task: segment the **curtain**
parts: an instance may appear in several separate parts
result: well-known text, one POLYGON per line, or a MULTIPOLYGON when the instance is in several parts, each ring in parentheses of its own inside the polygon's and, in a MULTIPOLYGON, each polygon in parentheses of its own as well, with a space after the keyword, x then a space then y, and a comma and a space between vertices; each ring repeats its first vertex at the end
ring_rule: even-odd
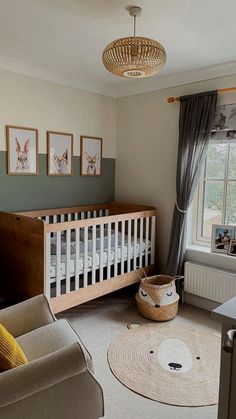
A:
POLYGON ((218 94, 217 91, 211 91, 198 94, 180 97, 179 134, 179 143, 177 164, 176 185, 176 201, 174 210, 166 269, 166 273, 170 275, 182 275, 186 245, 186 232, 187 212, 193 198, 199 179, 201 171, 206 155, 209 142, 210 133, 214 116, 218 94))

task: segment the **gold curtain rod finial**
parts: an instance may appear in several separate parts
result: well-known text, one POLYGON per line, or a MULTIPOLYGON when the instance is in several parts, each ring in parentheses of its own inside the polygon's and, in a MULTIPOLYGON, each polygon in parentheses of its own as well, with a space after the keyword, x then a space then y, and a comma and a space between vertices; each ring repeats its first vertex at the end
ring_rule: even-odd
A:
POLYGON ((172 96, 167 98, 167 103, 172 103, 180 99, 172 96))

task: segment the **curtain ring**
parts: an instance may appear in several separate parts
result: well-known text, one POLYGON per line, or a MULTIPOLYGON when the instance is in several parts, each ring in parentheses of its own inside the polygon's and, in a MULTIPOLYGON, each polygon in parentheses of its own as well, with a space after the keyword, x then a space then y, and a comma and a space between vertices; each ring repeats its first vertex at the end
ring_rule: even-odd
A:
POLYGON ((175 203, 177 209, 180 213, 187 214, 188 212, 188 210, 181 210, 178 205, 177 200, 175 203))

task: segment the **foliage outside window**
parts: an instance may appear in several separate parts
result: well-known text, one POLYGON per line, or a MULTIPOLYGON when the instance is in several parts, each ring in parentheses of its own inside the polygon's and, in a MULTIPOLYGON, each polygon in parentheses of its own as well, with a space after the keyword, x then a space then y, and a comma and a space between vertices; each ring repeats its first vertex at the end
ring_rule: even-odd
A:
POLYGON ((196 207, 196 240, 207 243, 211 241, 212 224, 236 224, 236 131, 229 131, 224 131, 224 135, 221 134, 221 138, 219 141, 220 133, 213 130, 204 167, 198 190, 198 197, 196 207))

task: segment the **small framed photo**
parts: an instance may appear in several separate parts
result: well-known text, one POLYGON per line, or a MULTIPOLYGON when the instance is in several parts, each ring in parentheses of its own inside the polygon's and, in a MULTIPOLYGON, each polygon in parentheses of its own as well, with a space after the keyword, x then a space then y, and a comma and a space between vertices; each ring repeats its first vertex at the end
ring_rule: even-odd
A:
POLYGON ((102 138, 95 137, 81 136, 80 139, 80 164, 81 166, 80 171, 82 176, 100 176, 102 172, 102 138))
POLYGON ((6 125, 6 129, 7 151, 7 171, 8 175, 38 175, 38 130, 33 128, 22 127, 6 125))
POLYGON ((57 176, 72 176, 72 167, 73 145, 73 135, 68 133, 64 133, 51 131, 47 131, 47 141, 48 163, 48 175, 57 176))
POLYGON ((234 238, 232 241, 231 239, 228 250, 228 254, 232 256, 236 256, 236 241, 234 238))
POLYGON ((212 225, 212 243, 211 250, 212 252, 223 253, 228 253, 228 251, 230 244, 231 240, 235 239, 235 226, 225 225, 212 225))

